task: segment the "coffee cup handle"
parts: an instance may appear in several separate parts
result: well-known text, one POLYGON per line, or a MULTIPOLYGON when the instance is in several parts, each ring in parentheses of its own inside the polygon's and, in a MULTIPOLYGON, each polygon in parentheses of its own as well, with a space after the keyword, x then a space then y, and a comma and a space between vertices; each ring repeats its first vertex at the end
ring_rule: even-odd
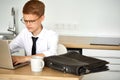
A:
POLYGON ((42 65, 41 68, 43 68, 45 64, 43 60, 41 61, 42 65))

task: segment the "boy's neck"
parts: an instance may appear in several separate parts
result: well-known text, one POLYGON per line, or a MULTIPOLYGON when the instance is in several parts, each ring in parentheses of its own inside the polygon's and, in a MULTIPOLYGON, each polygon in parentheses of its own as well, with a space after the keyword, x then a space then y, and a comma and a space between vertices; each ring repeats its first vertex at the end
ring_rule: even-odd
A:
POLYGON ((43 27, 42 24, 39 29, 38 28, 35 32, 31 33, 34 35, 32 36, 36 36, 42 31, 43 27))

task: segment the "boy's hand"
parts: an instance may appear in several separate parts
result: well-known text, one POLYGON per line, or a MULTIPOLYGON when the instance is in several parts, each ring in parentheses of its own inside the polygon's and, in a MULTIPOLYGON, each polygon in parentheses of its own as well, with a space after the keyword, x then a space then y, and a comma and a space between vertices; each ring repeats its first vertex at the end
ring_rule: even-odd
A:
POLYGON ((12 56, 13 64, 16 65, 20 63, 24 63, 25 62, 30 61, 31 57, 29 56, 12 56))

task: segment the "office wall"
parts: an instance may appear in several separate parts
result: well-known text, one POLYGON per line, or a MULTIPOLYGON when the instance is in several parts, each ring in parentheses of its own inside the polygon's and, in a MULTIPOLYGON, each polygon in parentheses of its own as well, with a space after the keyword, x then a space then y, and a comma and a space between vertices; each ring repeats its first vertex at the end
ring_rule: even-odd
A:
POLYGON ((0 12, 1 10, 0 15, 0 33, 6 33, 10 34, 12 33, 7 30, 9 26, 10 27, 12 28, 13 26, 13 17, 11 11, 13 7, 15 10, 16 18, 16 22, 19 32, 25 27, 19 27, 21 26, 25 26, 21 24, 20 19, 22 16, 22 15, 21 11, 24 4, 27 0, 1 0, 0 3, 0 12))
MULTIPOLYGON (((120 37, 120 0, 42 0, 46 5, 45 21, 43 23, 44 26, 48 28, 52 29, 56 31, 61 35, 65 35, 84 36, 98 36, 116 37, 120 37)), ((12 6, 15 6, 17 13, 17 20, 19 32, 25 27, 20 21, 21 16, 22 18, 22 12, 21 14, 22 8, 23 6, 26 1, 27 0, 5 0, 0 3, 0 10, 3 9, 4 9, 0 14, 0 27, 11 25, 12 25, 11 19, 12 19, 11 15, 10 14, 10 10, 12 6)))

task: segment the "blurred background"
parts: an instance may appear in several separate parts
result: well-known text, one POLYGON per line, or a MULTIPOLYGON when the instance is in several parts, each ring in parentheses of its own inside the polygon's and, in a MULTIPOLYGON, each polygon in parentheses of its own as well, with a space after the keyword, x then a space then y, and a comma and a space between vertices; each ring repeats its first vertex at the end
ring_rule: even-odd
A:
MULTIPOLYGON (((76 36, 85 36, 110 37, 120 37, 120 0, 40 0, 43 1, 45 3, 46 7, 45 16, 45 20, 43 23, 44 27, 55 30, 56 31, 61 35, 76 36)), ((19 33, 25 26, 20 20, 22 17, 22 10, 23 6, 27 0, 1 0, 0 5, 0 35, 15 35, 19 33), (14 14, 15 12, 15 16, 14 14)))

